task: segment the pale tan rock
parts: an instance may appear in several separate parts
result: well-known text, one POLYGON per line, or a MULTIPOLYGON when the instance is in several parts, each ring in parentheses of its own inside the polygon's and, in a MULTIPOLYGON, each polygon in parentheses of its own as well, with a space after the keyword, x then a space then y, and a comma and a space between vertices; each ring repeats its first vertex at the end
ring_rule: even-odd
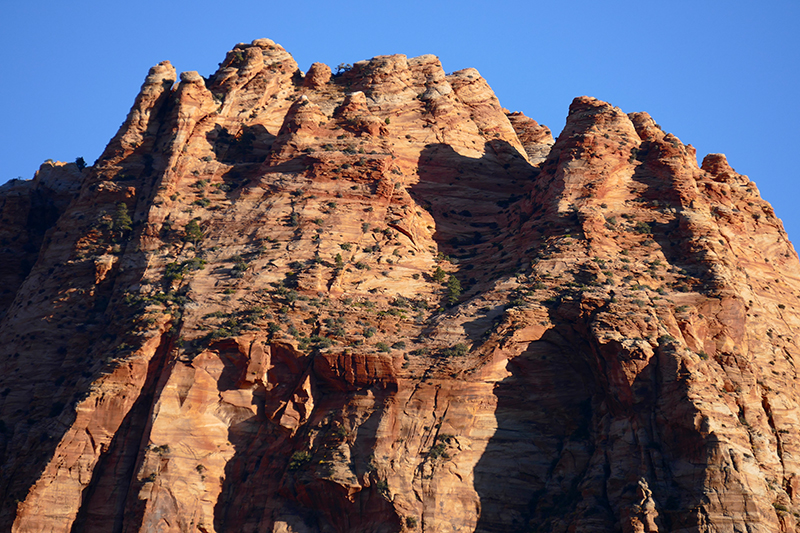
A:
POLYGON ((519 139, 523 146, 528 157, 529 162, 534 165, 542 163, 547 157, 554 142, 551 132, 546 126, 542 126, 532 119, 519 112, 510 113, 506 113, 519 139))

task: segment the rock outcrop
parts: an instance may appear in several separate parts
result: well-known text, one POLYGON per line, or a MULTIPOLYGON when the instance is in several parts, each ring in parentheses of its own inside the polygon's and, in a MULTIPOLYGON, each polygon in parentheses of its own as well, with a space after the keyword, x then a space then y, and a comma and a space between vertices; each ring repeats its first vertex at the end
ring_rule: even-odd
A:
POLYGON ((628 113, 591 97, 575 98, 565 128, 554 142, 549 129, 502 107, 485 80, 473 68, 446 75, 436 57, 379 56, 336 73, 316 62, 305 76, 282 46, 262 39, 235 47, 209 79, 161 63, 151 70, 125 123, 93 167, 46 162, 31 182, 14 181, 0 188, 0 280, 0 501, 0 529, 18 532, 427 532, 796 531, 800 507, 800 395, 797 388, 800 264, 782 225, 750 179, 735 172, 721 154, 710 154, 698 167, 695 150, 659 127, 646 113, 628 113))

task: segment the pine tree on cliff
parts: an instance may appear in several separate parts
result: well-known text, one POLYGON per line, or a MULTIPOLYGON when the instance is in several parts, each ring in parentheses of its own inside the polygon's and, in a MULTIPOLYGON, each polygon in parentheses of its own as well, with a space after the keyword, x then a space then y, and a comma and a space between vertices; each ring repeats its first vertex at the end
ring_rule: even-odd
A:
POLYGON ((186 224, 185 228, 185 232, 183 240, 186 242, 190 242, 196 245, 203 237, 202 229, 200 227, 196 219, 192 219, 186 224))
POLYGON ((113 218, 113 230, 121 232, 127 232, 132 230, 132 220, 130 216, 127 204, 125 202, 121 202, 117 205, 117 209, 113 218))
POLYGON ((462 292, 462 288, 460 282, 455 276, 451 275, 448 280, 447 287, 447 295, 448 303, 452 305, 456 304, 462 292))

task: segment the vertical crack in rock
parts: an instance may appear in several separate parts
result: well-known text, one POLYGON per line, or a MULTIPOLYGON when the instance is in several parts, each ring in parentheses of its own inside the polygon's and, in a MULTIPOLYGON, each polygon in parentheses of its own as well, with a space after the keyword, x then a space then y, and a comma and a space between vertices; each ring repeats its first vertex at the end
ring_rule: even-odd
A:
POLYGON ((147 442, 147 429, 154 414, 153 407, 163 385, 165 371, 169 364, 169 355, 172 348, 172 339, 169 333, 165 333, 147 365, 146 377, 137 397, 124 417, 111 442, 106 445, 93 470, 91 479, 82 492, 80 509, 70 531, 74 533, 89 531, 104 531, 123 532, 124 520, 140 521, 139 513, 131 509, 125 509, 131 496, 140 488, 141 481, 137 479, 137 472, 141 459, 142 451, 141 447, 147 442), (119 483, 123 479, 127 483, 119 483))

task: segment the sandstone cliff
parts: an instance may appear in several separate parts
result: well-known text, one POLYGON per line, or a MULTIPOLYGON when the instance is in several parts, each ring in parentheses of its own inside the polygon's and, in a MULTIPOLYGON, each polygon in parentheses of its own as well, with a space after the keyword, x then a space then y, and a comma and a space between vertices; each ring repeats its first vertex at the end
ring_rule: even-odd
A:
POLYGON ((212 77, 176 72, 167 61, 152 68, 125 123, 93 167, 47 162, 32 180, 0 187, 1 291, 0 302, 0 529, 18 532, 355 532, 664 531, 753 532, 796 531, 800 507, 800 398, 797 375, 800 265, 781 223, 748 177, 737 174, 722 155, 708 155, 699 167, 694 150, 642 113, 628 113, 591 97, 576 98, 558 140, 532 119, 503 109, 485 80, 473 68, 446 75, 436 57, 379 56, 336 74, 320 63, 304 74, 283 47, 265 39, 235 46, 212 77))

